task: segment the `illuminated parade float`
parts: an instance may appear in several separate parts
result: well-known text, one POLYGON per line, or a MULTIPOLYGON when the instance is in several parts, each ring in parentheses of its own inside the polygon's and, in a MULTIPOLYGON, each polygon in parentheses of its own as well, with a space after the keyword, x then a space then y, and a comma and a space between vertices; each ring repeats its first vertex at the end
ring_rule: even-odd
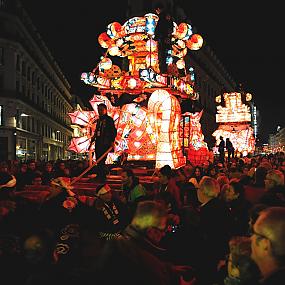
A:
POLYGON ((94 122, 98 115, 97 110, 97 105, 104 102, 107 106, 107 112, 114 120, 117 130, 117 134, 114 151, 108 155, 107 162, 111 163, 119 158, 123 154, 127 154, 127 160, 155 161, 155 167, 159 168, 167 164, 176 169, 186 164, 181 126, 182 117, 180 103, 184 100, 198 100, 198 95, 194 89, 194 71, 192 67, 187 65, 184 60, 188 50, 199 50, 204 42, 201 36, 192 32, 192 28, 189 24, 183 23, 177 24, 173 21, 173 31, 171 41, 171 47, 166 58, 167 66, 167 74, 161 74, 158 59, 158 43, 155 39, 155 30, 159 17, 155 14, 146 14, 145 16, 131 18, 122 25, 117 22, 109 24, 106 32, 99 35, 98 40, 102 48, 108 50, 93 71, 83 73, 80 78, 87 84, 98 88, 98 93, 89 101, 94 111, 86 111, 78 110, 69 114, 73 125, 77 128, 77 135, 72 139, 69 149, 79 153, 87 153, 91 137, 95 129, 94 122), (112 63, 119 59, 124 63, 124 67, 112 63))
POLYGON ((224 139, 229 138, 235 148, 236 154, 241 156, 245 156, 249 153, 253 153, 255 148, 255 140, 252 127, 251 126, 251 115, 249 103, 252 99, 252 95, 249 93, 241 93, 234 92, 230 93, 225 93, 222 95, 216 97, 216 103, 220 105, 217 106, 216 122, 220 124, 218 128, 213 134, 216 139, 216 145, 220 144, 220 137, 221 135, 224 139))

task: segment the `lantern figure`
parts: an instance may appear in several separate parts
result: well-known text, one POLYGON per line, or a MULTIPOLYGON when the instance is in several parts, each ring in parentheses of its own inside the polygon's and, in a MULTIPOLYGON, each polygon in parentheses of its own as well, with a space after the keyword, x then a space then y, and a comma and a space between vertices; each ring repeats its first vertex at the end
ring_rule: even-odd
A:
POLYGON ((102 69, 107 70, 111 68, 112 67, 112 63, 111 59, 107 58, 103 58, 99 64, 99 68, 102 69))
POLYGON ((176 64, 178 69, 184 69, 185 67, 185 61, 182 59, 181 59, 177 61, 176 64))
POLYGON ((147 51, 148 51, 152 52, 157 51, 157 42, 151 39, 146 42, 146 47, 147 51))
POLYGON ((149 54, 146 57, 146 63, 147 67, 152 66, 154 66, 158 64, 158 55, 153 53, 149 54))
POLYGON ((111 56, 118 56, 120 53, 120 51, 118 47, 117 46, 113 46, 109 48, 108 51, 111 56))
POLYGON ((201 35, 197 34, 193 34, 189 40, 187 40, 186 44, 189 49, 192 50, 197 50, 201 48, 203 44, 203 39, 201 35))

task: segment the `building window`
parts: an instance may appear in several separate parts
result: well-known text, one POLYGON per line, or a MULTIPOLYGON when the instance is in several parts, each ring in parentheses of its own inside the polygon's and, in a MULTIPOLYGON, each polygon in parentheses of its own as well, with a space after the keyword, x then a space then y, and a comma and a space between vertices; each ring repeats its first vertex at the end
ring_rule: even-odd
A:
POLYGON ((0 89, 4 89, 4 77, 1 73, 0 76, 0 89))
POLYGON ((18 54, 16 57, 16 70, 19 71, 20 71, 20 57, 18 54))
POLYGON ((32 75, 32 83, 34 86, 35 82, 35 72, 33 70, 32 75))
POLYGON ((3 120, 4 118, 4 112, 3 105, 0 105, 0 126, 3 126, 4 124, 3 120))
POLYGON ((2 47, 0 47, 0 66, 3 65, 4 65, 4 48, 2 47))
POLYGON ((37 88, 39 91, 40 87, 40 78, 38 76, 37 81, 37 88))
POLYGON ((27 71, 26 68, 26 63, 24 60, 22 63, 22 75, 25 76, 26 76, 27 71))
POLYGON ((30 81, 31 74, 31 70, 29 66, 27 69, 27 80, 30 81))

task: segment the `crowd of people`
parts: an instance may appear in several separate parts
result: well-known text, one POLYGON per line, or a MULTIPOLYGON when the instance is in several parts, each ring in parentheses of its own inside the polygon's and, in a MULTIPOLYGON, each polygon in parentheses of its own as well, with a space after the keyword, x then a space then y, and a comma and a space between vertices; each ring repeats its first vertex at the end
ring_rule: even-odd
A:
POLYGON ((88 161, 20 162, 16 161, 0 162, 0 257, 1 273, 0 280, 5 280, 4 284, 48 284, 52 282, 64 284, 111 284, 115 283, 132 284, 191 284, 195 285, 262 284, 285 284, 285 188, 284 183, 285 155, 282 151, 276 154, 242 157, 232 157, 222 162, 218 157, 203 166, 194 166, 189 163, 179 169, 172 169, 168 164, 156 170, 150 184, 141 183, 128 163, 121 167, 121 191, 113 191, 107 181, 98 184, 93 195, 80 195, 70 183, 71 179, 81 174, 88 166, 88 161))

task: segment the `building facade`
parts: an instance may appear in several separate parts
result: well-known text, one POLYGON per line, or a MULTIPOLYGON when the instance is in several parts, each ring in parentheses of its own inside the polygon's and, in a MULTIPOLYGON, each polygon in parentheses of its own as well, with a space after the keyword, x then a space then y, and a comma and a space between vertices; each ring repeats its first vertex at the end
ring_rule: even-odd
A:
POLYGON ((70 154, 67 150, 72 134, 72 130, 67 113, 73 110, 71 102, 72 96, 70 92, 70 85, 44 43, 21 4, 16 0, 2 1, 0 3, 0 120, 0 161, 16 159, 25 160, 33 159, 40 160, 46 160, 67 159, 70 154))
POLYGON ((271 152, 275 153, 280 151, 285 152, 285 128, 279 128, 278 126, 277 132, 274 134, 270 134, 269 137, 269 142, 268 146, 271 152))

